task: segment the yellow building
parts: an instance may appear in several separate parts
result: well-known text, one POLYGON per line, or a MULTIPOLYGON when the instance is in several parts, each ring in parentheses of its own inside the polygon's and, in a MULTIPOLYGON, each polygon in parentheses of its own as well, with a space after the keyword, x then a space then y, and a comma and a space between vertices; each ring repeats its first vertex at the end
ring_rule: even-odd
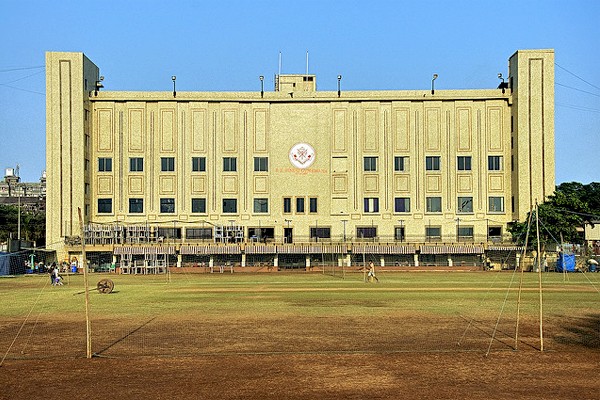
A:
POLYGON ((541 202, 554 191, 554 50, 520 50, 510 57, 507 81, 495 89, 467 90, 432 90, 422 90, 400 91, 318 91, 315 75, 278 75, 274 91, 238 92, 175 92, 157 92, 103 91, 99 68, 81 53, 46 53, 47 91, 47 243, 63 260, 81 254, 79 209, 82 215, 87 250, 106 263, 122 262, 122 266, 160 265, 159 258, 181 265, 191 260, 212 265, 227 262, 243 265, 265 262, 280 266, 308 266, 331 255, 329 262, 346 265, 365 260, 365 254, 383 264, 423 264, 439 262, 440 257, 452 265, 461 259, 485 258, 484 253, 507 248, 507 223, 523 218, 536 201, 541 202))

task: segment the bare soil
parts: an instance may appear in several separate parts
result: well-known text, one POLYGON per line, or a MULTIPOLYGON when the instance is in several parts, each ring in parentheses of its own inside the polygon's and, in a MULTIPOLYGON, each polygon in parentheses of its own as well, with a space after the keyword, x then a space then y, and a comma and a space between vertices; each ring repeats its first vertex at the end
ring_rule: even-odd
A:
POLYGON ((540 352, 535 322, 523 321, 519 349, 515 352, 508 326, 500 327, 494 340, 490 341, 494 321, 474 321, 465 336, 466 321, 459 317, 437 318, 410 310, 401 312, 398 318, 376 317, 371 318, 298 316, 292 318, 279 316, 253 315, 230 321, 214 316, 206 316, 200 320, 193 316, 186 320, 164 316, 133 319, 125 318, 95 322, 94 350, 98 356, 85 359, 85 327, 66 316, 59 321, 38 321, 34 338, 21 335, 29 343, 16 343, 0 369, 0 399, 382 399, 600 399, 600 374, 599 317, 564 319, 561 326, 548 324, 547 350, 540 352), (455 341, 464 337, 459 347, 455 341), (490 342, 490 354, 486 354, 490 342))

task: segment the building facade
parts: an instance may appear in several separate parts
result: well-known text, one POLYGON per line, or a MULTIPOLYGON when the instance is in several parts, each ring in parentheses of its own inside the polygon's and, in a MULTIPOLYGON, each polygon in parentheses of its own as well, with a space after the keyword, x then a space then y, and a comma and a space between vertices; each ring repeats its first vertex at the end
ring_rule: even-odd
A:
POLYGON ((507 227, 513 220, 522 220, 533 206, 554 192, 554 50, 523 50, 510 56, 507 82, 494 89, 469 90, 353 91, 317 91, 315 75, 278 75, 274 92, 123 92, 102 90, 99 68, 81 53, 47 53, 47 244, 57 251, 59 259, 70 259, 81 253, 81 226, 89 251, 110 255, 112 263, 144 257, 144 265, 152 264, 161 253, 181 265, 192 259, 213 264, 223 261, 249 265, 258 260, 278 265, 310 266, 312 254, 332 254, 331 262, 351 264, 367 253, 382 263, 418 264, 441 257, 448 260, 509 249, 507 227))

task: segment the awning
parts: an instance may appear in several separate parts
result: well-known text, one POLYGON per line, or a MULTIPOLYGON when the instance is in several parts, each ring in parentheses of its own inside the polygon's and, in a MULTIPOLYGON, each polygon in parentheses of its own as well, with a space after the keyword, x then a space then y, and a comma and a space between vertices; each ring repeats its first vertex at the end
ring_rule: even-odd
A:
POLYGON ((352 252, 356 254, 366 253, 371 254, 414 254, 416 250, 414 246, 409 245, 385 244, 352 244, 352 252))
POLYGON ((119 246, 114 248, 113 252, 115 255, 130 254, 140 255, 147 254, 175 254, 175 246, 119 246))
POLYGON ((208 250, 209 246, 200 246, 186 245, 182 245, 180 248, 180 254, 185 255, 203 255, 210 254, 208 250))
POLYGON ((146 254, 175 254, 175 246, 153 246, 151 247, 146 247, 146 254))
POLYGON ((282 254, 308 254, 309 252, 309 246, 307 245, 293 244, 284 244, 282 245, 277 245, 277 253, 282 254))
POLYGON ((146 253, 145 248, 140 246, 120 246, 114 248, 113 253, 118 255, 127 254, 135 254, 142 255, 146 253))
POLYGON ((248 254, 275 254, 276 252, 276 246, 271 244, 247 244, 245 247, 245 253, 248 254))
POLYGON ((241 250, 239 245, 237 244, 228 244, 222 245, 216 244, 212 244, 208 246, 207 252, 208 250, 209 254, 241 254, 241 250))
POLYGON ((334 244, 323 244, 321 249, 320 252, 324 254, 346 254, 347 252, 347 247, 346 245, 334 244))
POLYGON ((421 254, 483 254, 484 250, 483 246, 479 245, 441 245, 437 246, 433 245, 421 245, 420 250, 421 254))
POLYGON ((500 245, 489 245, 488 248, 489 251, 523 251, 523 246, 518 246, 500 245))

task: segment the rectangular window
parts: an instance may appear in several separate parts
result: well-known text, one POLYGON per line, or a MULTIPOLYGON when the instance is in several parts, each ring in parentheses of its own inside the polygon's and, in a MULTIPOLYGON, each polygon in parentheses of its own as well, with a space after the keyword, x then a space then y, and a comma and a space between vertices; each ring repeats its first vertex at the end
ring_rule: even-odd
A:
POLYGON ((394 171, 398 172, 402 172, 407 170, 408 165, 408 157, 402 156, 397 156, 395 157, 394 158, 394 171))
POLYGON ((160 201, 160 212, 163 213, 175 213, 175 199, 173 198, 161 198, 160 201))
POLYGON ((161 157, 161 171, 164 172, 171 172, 175 171, 175 159, 172 157, 161 157))
POLYGON ((139 157, 131 157, 130 160, 130 172, 143 172, 143 158, 139 157))
POLYGON ((258 198, 254 199, 254 213, 268 213, 268 199, 264 198, 258 198))
POLYGON ((182 229, 183 228, 163 227, 159 227, 158 230, 158 236, 161 237, 171 239, 181 239, 182 229))
POLYGON ((440 157, 438 156, 427 156, 426 159, 426 170, 429 171, 439 171, 440 169, 440 157))
POLYGON ((489 197, 489 206, 488 211, 491 213, 503 213, 504 211, 504 197, 489 197))
POLYGON ((410 212, 410 198, 403 197, 399 197, 394 199, 395 212, 398 213, 403 213, 410 212))
POLYGON ((102 158, 98 158, 98 171, 101 172, 111 172, 112 170, 112 158, 104 158, 100 157, 102 158))
POLYGON ((254 157, 254 171, 257 172, 267 172, 268 170, 268 157, 254 157))
POLYGON ((223 160, 223 171, 228 172, 236 172, 237 170, 237 158, 235 157, 224 157, 223 160))
POLYGON ((457 208, 457 213, 473 213, 473 198, 471 197, 458 197, 457 208))
POLYGON ((212 239, 212 228, 186 228, 185 233, 187 239, 212 239))
POLYGON ((376 238, 377 236, 377 228, 375 227, 357 227, 357 238, 363 239, 368 238, 376 238))
POLYGON ((502 156, 488 156, 488 170, 491 171, 498 171, 502 170, 502 156))
POLYGON ((460 225, 462 226, 457 227, 457 236, 459 240, 473 240, 474 236, 474 228, 471 226, 464 226, 460 225))
POLYGON ((377 170, 377 157, 364 157, 364 171, 367 172, 376 172, 377 170))
POLYGON ((296 212, 299 213, 304 213, 305 211, 305 199, 301 197, 300 198, 296 198, 296 212))
POLYGON ((429 241, 437 241, 441 240, 441 227, 439 226, 426 226, 425 228, 425 232, 426 240, 429 241))
POLYGON ((143 213, 143 199, 139 198, 130 198, 129 201, 129 213, 143 213))
POLYGON ((405 227, 401 226, 403 227, 395 227, 395 232, 394 234, 395 240, 400 241, 404 241, 405 239, 405 227))
POLYGON ((497 239, 502 237, 502 227, 498 226, 489 226, 488 229, 488 238, 497 239))
POLYGON ((103 199, 99 198, 98 201, 98 213, 112 213, 112 199, 103 199))
POLYGON ((472 169, 471 164, 471 156, 458 156, 457 159, 457 169, 460 171, 469 171, 472 169))
POLYGON ((379 199, 377 198, 364 198, 364 212, 367 213, 378 213, 379 211, 379 199))
POLYGON ((204 198, 192 198, 192 213, 206 213, 206 199, 204 198))
POLYGON ((426 212, 433 213, 438 213, 442 212, 442 208, 441 197, 427 197, 426 200, 426 212))
POLYGON ((310 238, 313 239, 325 238, 327 239, 331 237, 331 228, 329 227, 311 227, 310 230, 310 238))
POLYGON ((195 172, 205 172, 206 170, 206 158, 204 157, 192 157, 192 171, 195 172))
POLYGON ((309 198, 309 212, 312 213, 316 213, 318 212, 317 203, 317 198, 309 198))
POLYGON ((237 199, 223 199, 223 213, 237 213, 237 199))
POLYGON ((286 213, 291 213, 292 211, 292 205, 291 207, 292 199, 290 198, 283 198, 283 212, 286 213))

